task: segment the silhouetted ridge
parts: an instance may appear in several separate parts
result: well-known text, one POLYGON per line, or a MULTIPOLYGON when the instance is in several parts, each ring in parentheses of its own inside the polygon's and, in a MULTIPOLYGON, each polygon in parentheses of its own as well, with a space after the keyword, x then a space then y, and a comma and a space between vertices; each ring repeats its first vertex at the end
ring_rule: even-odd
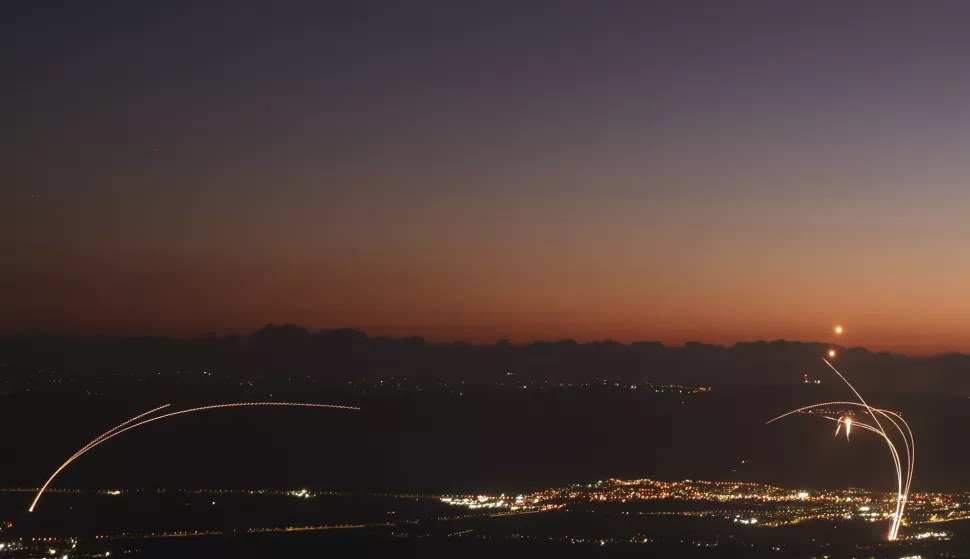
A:
MULTIPOLYGON (((814 376, 826 374, 821 358, 829 348, 829 344, 780 340, 741 342, 728 346, 691 341, 679 348, 648 340, 625 344, 610 339, 583 343, 570 339, 514 345, 504 338, 493 345, 476 345, 462 341, 435 343, 418 336, 402 338, 372 337, 357 329, 332 329, 313 332, 295 324, 268 325, 246 337, 209 334, 193 341, 162 337, 134 337, 111 340, 71 340, 34 333, 0 337, 0 362, 34 370, 53 369, 67 375, 128 375, 148 369, 163 374, 202 368, 222 371, 241 385, 251 378, 300 378, 322 383, 345 382, 353 379, 402 377, 483 382, 511 373, 522 379, 568 383, 600 378, 634 382, 677 383, 698 386, 791 386, 800 382, 806 373, 814 376)), ((838 366, 848 369, 859 386, 874 385, 887 389, 970 394, 970 356, 952 353, 930 358, 912 358, 886 352, 873 353, 863 348, 839 348, 838 366)))

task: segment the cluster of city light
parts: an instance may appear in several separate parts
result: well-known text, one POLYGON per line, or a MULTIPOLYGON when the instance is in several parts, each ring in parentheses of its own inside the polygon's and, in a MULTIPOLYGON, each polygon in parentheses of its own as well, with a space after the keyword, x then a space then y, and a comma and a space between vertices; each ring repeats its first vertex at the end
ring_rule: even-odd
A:
POLYGON ((927 531, 908 536, 907 540, 908 539, 914 539, 918 540, 929 539, 948 539, 951 535, 950 533, 943 531, 927 531))
MULTIPOLYGON (((670 500, 724 502, 750 502, 762 504, 776 503, 784 515, 792 510, 804 511, 804 508, 793 509, 783 508, 798 505, 833 507, 831 513, 824 513, 828 517, 835 518, 853 514, 853 507, 857 507, 862 516, 888 517, 890 512, 869 512, 873 506, 880 505, 887 501, 862 490, 852 489, 832 491, 802 491, 751 483, 688 480, 671 482, 644 479, 636 480, 621 480, 611 479, 593 484, 568 486, 560 489, 548 489, 527 495, 520 495, 516 497, 478 495, 474 496, 448 496, 440 499, 443 503, 472 509, 483 508, 505 508, 511 510, 527 508, 538 510, 552 504, 562 504, 570 502, 626 502, 640 500, 670 500)), ((696 511, 698 515, 707 515, 713 511, 696 511)), ((675 514, 696 515, 689 511, 681 511, 675 514)), ((716 514, 721 516, 729 514, 724 512, 716 514)))
POLYGON ((461 497, 443 497, 439 500, 445 504, 467 508, 472 510, 481 509, 507 509, 513 512, 535 511, 548 509, 549 503, 543 503, 541 498, 536 495, 525 496, 519 495, 513 498, 503 494, 497 497, 492 497, 484 495, 461 497))
MULTIPOLYGON (((30 543, 25 542, 21 537, 18 541, 0 542, 0 556, 6 556, 5 552, 17 557, 37 557, 41 556, 52 557, 59 557, 59 559, 69 559, 75 551, 77 547, 77 538, 31 538, 30 543), (72 545, 60 549, 50 546, 49 542, 56 542, 72 545)), ((96 554, 88 556, 95 557, 106 557, 110 555, 110 551, 102 555, 96 554)))
MULTIPOLYGON (((453 495, 449 496, 411 495, 406 498, 434 499, 459 508, 472 509, 466 514, 444 515, 433 520, 447 522, 465 519, 539 513, 567 508, 577 504, 607 502, 619 503, 637 499, 690 500, 725 503, 715 509, 705 506, 695 510, 647 511, 624 509, 624 515, 674 516, 716 518, 752 529, 780 527, 812 520, 839 521, 850 519, 872 522, 889 521, 894 513, 895 495, 868 491, 863 489, 799 490, 746 482, 716 481, 658 481, 646 479, 630 480, 610 479, 593 483, 547 489, 529 494, 511 495, 453 495)), ((970 493, 913 493, 908 511, 908 525, 929 524, 965 518, 970 500, 970 493)), ((352 529, 402 526, 422 523, 428 519, 397 520, 362 524, 309 525, 246 528, 248 533, 352 529)), ((124 533, 90 536, 92 541, 194 537, 220 535, 225 531, 193 531, 124 533)), ((305 490, 252 490, 178 490, 194 494, 208 493, 273 494, 288 498, 326 495, 305 490)), ((51 547, 75 541, 65 537, 31 538, 32 543, 20 542, 42 552, 51 547)), ((948 539, 952 534, 936 529, 898 537, 909 540, 948 539)), ((97 490, 92 494, 109 495, 111 491, 97 490)), ((613 542, 633 541, 625 538, 613 542)))
POLYGON ((56 476, 72 462, 85 453, 110 439, 134 428, 159 420, 190 413, 211 410, 241 407, 300 407, 323 408, 350 410, 360 410, 358 407, 327 404, 274 402, 243 402, 239 403, 220 404, 196 407, 155 416, 133 423, 142 418, 169 406, 170 404, 163 405, 138 415, 116 426, 97 437, 74 454, 58 468, 54 472, 40 489, 28 510, 33 512, 40 498, 56 476))
POLYGON ((315 496, 314 494, 310 492, 306 489, 298 490, 287 492, 288 495, 300 498, 311 498, 315 496))
POLYGON ((470 509, 493 508, 506 508, 508 504, 504 498, 500 498, 497 500, 491 500, 483 496, 481 497, 472 499, 466 498, 458 499, 444 498, 440 499, 443 503, 452 505, 465 507, 470 509))
MULTIPOLYGON (((822 490, 799 490, 746 482, 685 480, 681 481, 662 481, 646 479, 630 480, 609 479, 587 484, 579 484, 547 489, 514 497, 503 495, 438 496, 443 503, 473 510, 486 509, 494 515, 554 510, 584 503, 623 503, 650 500, 717 502, 725 504, 718 509, 631 512, 626 514, 721 518, 729 522, 755 518, 754 527, 768 528, 796 524, 810 520, 837 521, 851 519, 873 522, 892 522, 897 516, 898 494, 894 492, 883 493, 854 488, 822 490)), ((906 497, 907 525, 933 524, 970 518, 970 493, 916 493, 906 497)), ((901 532, 896 539, 902 539, 901 532)))

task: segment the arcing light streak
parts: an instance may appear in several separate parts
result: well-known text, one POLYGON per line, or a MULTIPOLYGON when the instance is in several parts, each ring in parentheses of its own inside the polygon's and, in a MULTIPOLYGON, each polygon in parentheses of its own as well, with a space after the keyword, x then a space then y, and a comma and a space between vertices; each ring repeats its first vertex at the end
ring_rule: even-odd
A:
POLYGON ((93 440, 79 450, 55 471, 39 491, 28 512, 33 512, 34 507, 42 494, 54 478, 72 461, 92 447, 118 430, 135 421, 145 416, 170 406, 170 404, 165 404, 136 416, 110 429, 93 440))
MULTIPOLYGON (((881 436, 886 440, 892 454, 897 474, 897 482, 901 484, 902 480, 901 465, 899 455, 891 441, 887 436, 887 435, 875 427, 861 422, 857 422, 856 425, 861 428, 871 431, 881 436)), ((826 419, 834 421, 840 421, 842 420, 830 417, 823 417, 826 419)), ((897 499, 897 515, 899 511, 898 505, 899 503, 899 499, 897 499)))
POLYGON ((897 538, 911 484, 915 461, 915 443, 912 432, 907 422, 896 412, 870 407, 858 392, 830 362, 823 358, 824 362, 839 376, 858 398, 860 402, 829 402, 802 407, 783 414, 766 422, 770 423, 797 413, 820 407, 846 405, 863 407, 875 422, 875 426, 844 416, 839 418, 825 417, 827 419, 838 422, 836 436, 842 423, 845 423, 847 439, 852 424, 880 435, 886 442, 892 456, 897 476, 897 487, 896 504, 888 537, 891 542, 897 538), (880 416, 894 426, 902 438, 906 457, 904 463, 896 446, 879 420, 880 416))
MULTIPOLYGON (((861 422, 855 421, 855 425, 868 430, 872 430, 884 438, 888 445, 893 459, 893 463, 896 470, 898 486, 898 494, 908 494, 914 457, 910 453, 910 445, 903 433, 903 438, 907 454, 907 481, 904 489, 902 464, 897 449, 885 432, 861 422)), ((802 412, 810 409, 832 405, 850 405, 864 407, 858 402, 829 402, 827 403, 816 404, 797 409, 770 420, 769 423, 796 413, 802 412)), ((902 434, 901 430, 892 418, 893 415, 905 423, 899 415, 888 410, 872 409, 877 413, 889 418, 902 434)), ((849 419, 845 416, 838 418, 823 416, 823 418, 834 421, 841 425, 844 421, 848 430, 851 424, 849 419)), ((899 503, 897 499, 897 507, 899 503)))
MULTIPOLYGON (((870 408, 874 411, 892 423, 901 436, 903 441, 907 459, 907 471, 903 494, 908 495, 911 484, 915 461, 915 441, 911 430, 907 422, 897 413, 890 410, 870 408)), ((858 402, 836 401, 815 404, 795 409, 769 420, 766 425, 794 414, 805 412, 812 409, 830 406, 850 406, 865 407, 858 402)), ((858 426, 862 425, 856 419, 855 424, 858 426)), ((836 420, 834 418, 826 417, 826 419, 836 420)), ((893 445, 891 452, 896 450, 893 445)))
MULTIPOLYGON (((907 444, 907 471, 905 484, 902 476, 900 460, 897 450, 887 435, 875 427, 858 421, 856 425, 861 428, 871 431, 883 437, 889 446, 894 459, 897 472, 897 479, 900 489, 896 499, 896 511, 893 516, 893 524, 890 532, 889 539, 892 540, 897 537, 899 526, 908 496, 913 468, 913 457, 909 454, 908 443, 907 444)), ((830 417, 823 417, 833 421, 839 421, 841 420, 830 417)))
POLYGON ((235 403, 204 406, 172 412, 157 416, 133 424, 131 423, 154 412, 169 406, 169 403, 132 418, 104 433, 83 447, 62 464, 48 479, 36 495, 28 511, 33 512, 39 499, 52 481, 63 469, 86 452, 118 435, 127 431, 157 420, 199 411, 237 407, 258 406, 333 408, 334 409, 359 410, 359 407, 324 404, 302 403, 268 402, 245 402, 241 403, 235 403))
MULTIPOLYGON (((906 454, 905 466, 896 447, 887 433, 881 429, 856 420, 855 425, 866 430, 874 432, 882 437, 889 446, 897 476, 897 486, 896 507, 889 535, 890 540, 896 539, 903 515, 911 484, 915 461, 915 445, 911 430, 905 420, 895 412, 874 408, 870 408, 893 424, 903 441, 906 454), (905 433, 900 426, 900 422, 906 429, 905 433)), ((799 409, 802 410, 833 404, 862 406, 862 404, 851 402, 818 404, 799 409)), ((823 417, 826 419, 841 422, 843 418, 823 417)))
MULTIPOLYGON (((909 436, 909 441, 896 422, 890 419, 902 436, 906 448, 908 459, 908 465, 906 475, 905 491, 903 491, 903 485, 900 481, 900 491, 897 500, 897 510, 889 540, 895 540, 899 529, 906 500, 908 498, 909 486, 911 482, 914 462, 915 442, 912 436, 912 432, 907 423, 897 414, 893 414, 905 425, 909 436), (909 446, 912 446, 912 454, 909 446)), ((895 448, 882 426, 877 416, 854 387, 829 361, 823 358, 824 362, 840 377, 859 399, 873 419, 889 445, 892 452, 898 456, 895 448)), ((886 412, 880 414, 885 416, 886 412)))
POLYGON ((128 420, 116 426, 102 434, 80 450, 79 449, 78 454, 82 453, 92 446, 119 429, 143 417, 170 406, 170 404, 165 404, 143 413, 128 420))
POLYGON ((871 408, 847 379, 827 360, 824 357, 823 360, 845 383, 849 387, 859 400, 865 407, 870 416, 872 416, 880 430, 884 431, 877 417, 873 412, 871 408))

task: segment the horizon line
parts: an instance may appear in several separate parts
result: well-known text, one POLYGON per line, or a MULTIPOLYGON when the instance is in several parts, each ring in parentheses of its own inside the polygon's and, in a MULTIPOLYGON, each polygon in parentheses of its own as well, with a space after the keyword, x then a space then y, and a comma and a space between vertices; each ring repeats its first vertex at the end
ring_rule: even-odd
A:
POLYGON ((295 323, 267 323, 262 327, 246 334, 209 332, 201 335, 133 334, 111 334, 71 335, 57 334, 45 331, 0 331, 0 338, 43 337, 64 341, 103 342, 149 339, 170 340, 192 342, 214 337, 220 339, 238 338, 245 339, 271 328, 292 328, 305 331, 309 336, 334 332, 358 332, 368 339, 386 339, 400 342, 420 339, 423 343, 440 346, 455 345, 467 345, 473 347, 493 347, 506 342, 512 347, 527 347, 535 345, 572 343, 578 346, 601 344, 612 344, 626 346, 645 344, 657 345, 672 349, 687 349, 692 344, 727 349, 743 345, 785 343, 803 345, 816 345, 834 348, 844 351, 862 350, 870 354, 885 354, 909 358, 931 358, 952 355, 970 355, 967 351, 951 350, 923 354, 905 353, 888 349, 873 350, 861 345, 853 346, 821 341, 807 341, 783 338, 767 339, 743 339, 728 343, 707 342, 699 340, 688 340, 678 343, 672 343, 651 339, 620 341, 610 337, 584 339, 570 338, 537 338, 524 341, 501 337, 484 337, 471 341, 460 338, 428 338, 420 334, 397 336, 381 334, 369 334, 365 329, 354 327, 342 327, 311 329, 295 323))

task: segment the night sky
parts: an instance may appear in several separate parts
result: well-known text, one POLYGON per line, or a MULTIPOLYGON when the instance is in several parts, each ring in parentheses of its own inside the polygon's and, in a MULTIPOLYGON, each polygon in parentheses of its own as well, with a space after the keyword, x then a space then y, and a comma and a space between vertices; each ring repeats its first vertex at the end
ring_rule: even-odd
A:
POLYGON ((0 332, 38 330, 69 335, 246 333, 270 322, 294 322, 310 328, 359 327, 371 333, 487 342, 563 338, 718 342, 774 338, 825 340, 834 321, 846 322, 850 344, 920 354, 970 347, 970 6, 950 2, 783 2, 434 1, 236 2, 4 2, 0 12, 0 63, 3 69, 0 168, 0 332))

